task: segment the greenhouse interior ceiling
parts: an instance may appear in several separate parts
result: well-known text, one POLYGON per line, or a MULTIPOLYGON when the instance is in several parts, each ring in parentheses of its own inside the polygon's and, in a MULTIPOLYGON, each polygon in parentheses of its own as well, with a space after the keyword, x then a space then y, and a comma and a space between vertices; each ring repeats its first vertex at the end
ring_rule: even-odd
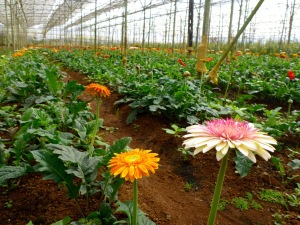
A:
MULTIPOLYGON (((204 14, 204 0, 94 0, 0 0, 0 43, 4 46, 12 46, 16 49, 29 44, 44 44, 57 45, 72 44, 91 45, 95 42, 99 45, 117 45, 121 43, 123 38, 126 14, 126 36, 129 44, 135 45, 145 42, 149 45, 161 44, 168 45, 173 41, 177 43, 187 43, 189 25, 193 31, 193 44, 197 45, 201 39, 202 25, 204 14)), ((264 43, 269 40, 298 42, 300 38, 300 16, 299 12, 300 0, 265 0, 244 32, 242 36, 243 41, 251 43, 256 42, 264 43)), ((232 38, 241 27, 256 5, 258 1, 242 0, 210 0, 209 41, 227 42, 229 28, 231 6, 233 14, 231 29, 232 38)))

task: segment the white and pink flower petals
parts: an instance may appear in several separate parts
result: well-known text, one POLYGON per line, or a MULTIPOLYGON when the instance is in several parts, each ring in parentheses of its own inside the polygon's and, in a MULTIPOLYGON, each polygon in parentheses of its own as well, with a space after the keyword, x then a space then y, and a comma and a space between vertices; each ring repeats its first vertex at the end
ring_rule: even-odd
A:
POLYGON ((193 126, 186 127, 186 131, 190 133, 198 133, 207 132, 205 126, 201 125, 191 125, 193 126))
POLYGON ((274 152, 275 148, 272 146, 268 144, 263 143, 259 143, 259 146, 263 149, 265 149, 271 152, 274 152))
POLYGON ((227 147, 228 149, 229 146, 227 142, 228 141, 224 141, 220 142, 220 143, 216 145, 216 151, 220 151, 221 150, 225 147, 227 147))
POLYGON ((243 155, 247 157, 249 154, 249 150, 246 146, 242 145, 238 145, 240 146, 236 146, 236 147, 243 155))
POLYGON ((211 141, 211 137, 195 137, 184 141, 183 144, 187 146, 184 148, 189 148, 194 147, 196 148, 206 144, 211 141))
POLYGON ((221 160, 228 152, 229 148, 234 148, 241 152, 245 156, 249 158, 252 162, 256 163, 256 154, 260 156, 266 160, 270 159, 271 155, 267 152, 274 152, 275 148, 271 145, 276 145, 277 141, 273 137, 269 136, 265 133, 254 127, 254 124, 245 122, 240 122, 233 119, 214 119, 214 120, 206 122, 206 126, 204 125, 195 125, 187 127, 186 129, 189 134, 185 135, 184 138, 190 138, 183 142, 186 148, 195 148, 194 155, 195 155, 201 152, 205 153, 214 148, 215 148, 217 160, 221 160))
POLYGON ((219 162, 226 154, 223 154, 222 151, 217 151, 216 157, 219 162))
POLYGON ((259 148, 255 153, 260 156, 267 161, 271 158, 271 155, 265 150, 261 148, 259 148))
POLYGON ((252 151, 249 151, 247 157, 248 158, 254 163, 256 163, 256 159, 255 154, 254 155, 252 151))
POLYGON ((237 147, 237 145, 241 145, 241 144, 245 146, 249 149, 251 150, 255 150, 257 149, 257 145, 256 142, 250 139, 242 139, 244 140, 233 141, 233 142, 237 147))
POLYGON ((205 147, 206 146, 202 146, 197 148, 194 150, 194 155, 196 155, 201 152, 202 152, 205 147))
POLYGON ((229 147, 229 145, 225 145, 223 149, 221 150, 222 154, 225 154, 223 155, 227 154, 229 147))

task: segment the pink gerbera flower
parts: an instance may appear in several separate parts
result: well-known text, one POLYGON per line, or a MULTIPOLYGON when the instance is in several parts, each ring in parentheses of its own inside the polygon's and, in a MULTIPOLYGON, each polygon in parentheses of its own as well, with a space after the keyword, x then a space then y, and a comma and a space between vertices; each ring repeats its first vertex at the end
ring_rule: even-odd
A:
POLYGON ((271 155, 267 152, 274 152, 275 148, 270 144, 277 144, 277 141, 273 138, 260 131, 259 129, 255 128, 252 123, 244 122, 237 121, 233 119, 214 119, 214 120, 206 122, 206 126, 201 124, 197 125, 193 125, 186 128, 188 134, 183 137, 190 138, 183 142, 186 148, 195 148, 194 155, 199 154, 197 153, 201 152, 205 153, 214 148, 217 150, 216 156, 217 160, 221 160, 227 153, 229 148, 235 148, 248 158, 255 163, 256 161, 255 154, 260 155, 263 159, 267 160, 271 158, 271 155))

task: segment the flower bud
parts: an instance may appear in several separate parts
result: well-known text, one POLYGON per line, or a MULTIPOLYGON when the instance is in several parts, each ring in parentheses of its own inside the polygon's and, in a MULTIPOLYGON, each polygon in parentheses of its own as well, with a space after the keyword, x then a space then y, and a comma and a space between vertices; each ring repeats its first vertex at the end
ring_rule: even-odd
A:
POLYGON ((293 104, 293 100, 291 99, 289 99, 288 102, 288 104, 293 104))
POLYGON ((187 77, 191 76, 191 75, 189 71, 184 71, 183 76, 183 77, 187 77))

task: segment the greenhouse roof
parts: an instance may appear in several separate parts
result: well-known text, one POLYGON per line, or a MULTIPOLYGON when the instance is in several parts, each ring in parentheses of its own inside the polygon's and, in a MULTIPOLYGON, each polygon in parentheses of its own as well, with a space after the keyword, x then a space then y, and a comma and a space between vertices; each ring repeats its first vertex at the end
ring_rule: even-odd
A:
MULTIPOLYGON (((15 27, 23 32, 35 37, 57 38, 57 33, 72 33, 72 35, 81 31, 83 36, 90 37, 95 28, 101 36, 109 36, 110 28, 112 28, 116 35, 121 36, 124 10, 124 0, 0 0, 0 23, 9 28, 15 27), (93 26, 96 21, 97 25, 93 26)), ((133 37, 140 33, 142 29, 147 29, 149 33, 156 33, 158 38, 163 39, 167 29, 171 24, 176 23, 176 33, 179 34, 184 30, 188 20, 187 16, 189 0, 128 0, 127 16, 128 35, 133 37), (177 2, 176 15, 176 22, 174 22, 175 1, 177 2)), ((265 0, 265 2, 259 10, 245 32, 252 35, 251 39, 282 38, 287 37, 287 29, 289 25, 288 19, 291 14, 291 0, 284 1, 280 0, 265 0), (281 37, 279 33, 283 33, 281 37)), ((211 0, 211 17, 210 36, 214 38, 226 36, 229 19, 231 0, 211 0)), ((235 0, 233 19, 233 31, 236 32, 241 24, 250 13, 258 0, 254 1, 246 0, 235 0)), ((194 30, 199 29, 196 21, 202 21, 204 0, 194 0, 194 30)), ((295 13, 292 34, 294 40, 299 39, 299 34, 295 32, 299 29, 299 24, 300 16, 299 12, 300 4, 300 0, 295 0, 295 13)))
POLYGON ((4 24, 5 25, 10 26, 12 22, 10 18, 12 13, 16 14, 18 19, 24 21, 24 25, 28 27, 29 27, 41 24, 46 24, 48 20, 49 14, 52 10, 55 4, 56 4, 56 0, 18 0, 11 4, 10 5, 11 1, 7 0, 1 0, 0 3, 0 22, 4 24))
POLYGON ((0 0, 0 23, 10 27, 15 22, 9 19, 13 17, 10 15, 15 13, 16 17, 23 26, 25 28, 31 27, 39 25, 43 27, 45 32, 49 30, 55 26, 61 25, 65 23, 72 17, 74 12, 84 7, 84 4, 91 3, 87 0, 24 0, 17 0, 13 1, 9 0, 0 0))

